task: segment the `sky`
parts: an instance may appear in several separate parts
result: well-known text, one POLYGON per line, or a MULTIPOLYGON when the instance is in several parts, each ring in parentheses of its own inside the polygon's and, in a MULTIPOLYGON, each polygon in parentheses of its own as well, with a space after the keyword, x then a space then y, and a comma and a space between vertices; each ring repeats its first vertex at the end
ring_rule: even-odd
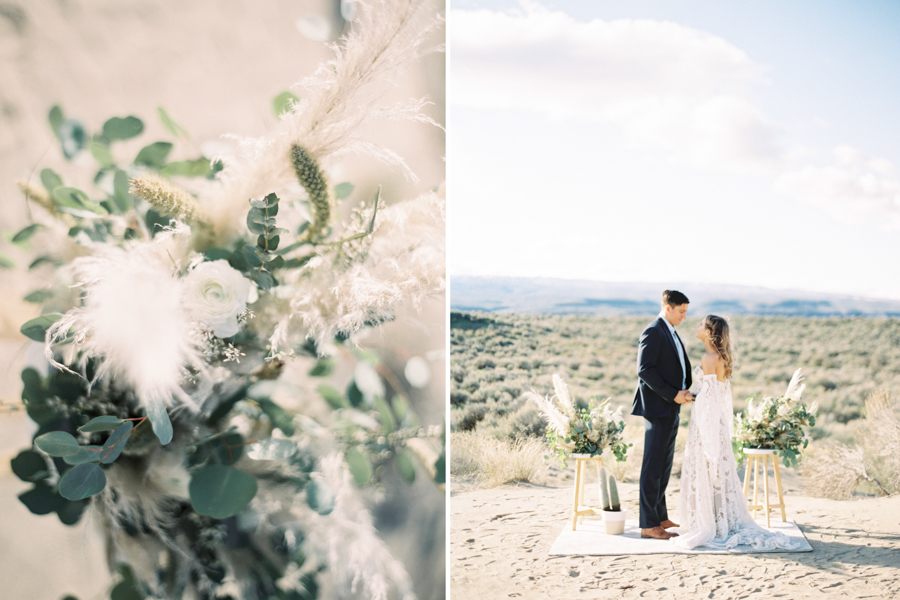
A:
POLYGON ((900 299, 900 35, 900 3, 889 1, 779 0, 590 0, 454 0, 448 14, 448 265, 451 278, 460 275, 551 277, 605 281, 718 283, 900 299))

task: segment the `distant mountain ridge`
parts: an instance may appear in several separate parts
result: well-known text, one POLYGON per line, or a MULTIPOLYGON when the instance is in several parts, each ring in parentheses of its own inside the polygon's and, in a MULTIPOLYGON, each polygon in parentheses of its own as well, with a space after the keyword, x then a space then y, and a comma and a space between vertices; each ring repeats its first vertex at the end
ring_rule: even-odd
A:
POLYGON ((779 290, 747 286, 679 283, 626 283, 542 278, 489 277, 460 276, 451 278, 450 305, 452 310, 516 313, 609 315, 652 315, 659 312, 661 291, 667 288, 680 290, 691 299, 691 314, 764 315, 817 317, 839 316, 900 317, 900 300, 877 299, 792 290, 779 290))

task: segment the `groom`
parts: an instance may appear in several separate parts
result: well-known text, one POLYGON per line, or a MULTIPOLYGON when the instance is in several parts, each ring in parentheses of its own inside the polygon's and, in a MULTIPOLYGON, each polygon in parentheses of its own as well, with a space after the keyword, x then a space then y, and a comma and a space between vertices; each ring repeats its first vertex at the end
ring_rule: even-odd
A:
POLYGON ((680 405, 691 401, 693 397, 688 390, 692 383, 690 362, 683 345, 674 328, 686 318, 689 300, 682 292, 665 290, 662 299, 662 310, 658 318, 645 328, 640 338, 637 361, 639 381, 631 414, 644 417, 645 435, 643 459, 640 480, 640 518, 641 536, 658 539, 667 539, 679 535, 666 529, 679 526, 668 518, 665 497, 665 492, 671 472, 679 420, 680 405))

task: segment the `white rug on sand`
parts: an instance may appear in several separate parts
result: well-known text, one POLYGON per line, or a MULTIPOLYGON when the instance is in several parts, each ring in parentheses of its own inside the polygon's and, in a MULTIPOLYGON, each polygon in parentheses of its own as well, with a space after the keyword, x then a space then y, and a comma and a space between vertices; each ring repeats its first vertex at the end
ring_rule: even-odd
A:
POLYGON ((772 552, 811 552, 812 548, 795 522, 791 520, 784 522, 772 519, 770 530, 782 533, 796 540, 801 540, 804 546, 799 550, 778 550, 766 551, 756 550, 749 546, 738 546, 729 550, 723 550, 699 547, 689 551, 663 540, 641 538, 638 520, 627 520, 624 535, 608 535, 604 533, 604 527, 601 520, 583 520, 578 525, 576 532, 571 530, 571 520, 567 521, 563 530, 550 549, 549 555, 612 555, 681 553, 690 554, 726 554, 772 552))

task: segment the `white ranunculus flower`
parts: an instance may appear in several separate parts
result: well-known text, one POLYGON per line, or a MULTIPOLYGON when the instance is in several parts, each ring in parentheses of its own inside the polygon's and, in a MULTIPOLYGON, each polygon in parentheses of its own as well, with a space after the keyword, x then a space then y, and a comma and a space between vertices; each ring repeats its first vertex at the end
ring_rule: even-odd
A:
POLYGON ((250 292, 251 284, 241 273, 229 265, 225 259, 201 263, 185 277, 186 290, 185 295, 185 304, 193 320, 204 325, 218 337, 225 338, 235 335, 239 330, 237 318, 246 308, 250 292))

